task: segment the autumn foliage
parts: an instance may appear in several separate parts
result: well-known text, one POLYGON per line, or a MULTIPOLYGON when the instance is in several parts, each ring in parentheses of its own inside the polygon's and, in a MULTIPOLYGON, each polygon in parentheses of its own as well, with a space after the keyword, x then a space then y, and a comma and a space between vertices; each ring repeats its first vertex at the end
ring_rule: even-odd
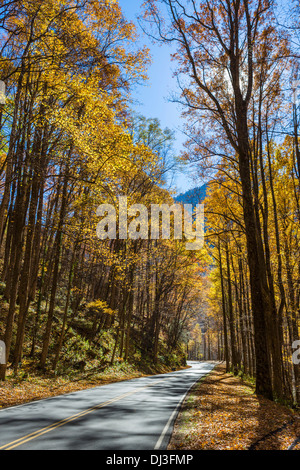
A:
POLYGON ((0 334, 6 345, 7 364, 1 366, 1 379, 13 370, 16 375, 26 362, 38 369, 62 373, 71 369, 97 368, 123 361, 164 363, 170 366, 185 365, 185 356, 181 346, 181 336, 189 317, 188 306, 196 300, 198 271, 197 260, 188 253, 181 242, 130 240, 100 240, 96 237, 97 207, 102 203, 117 204, 118 196, 127 196, 131 203, 138 202, 146 205, 173 201, 171 194, 164 187, 164 175, 173 137, 171 131, 160 129, 159 122, 135 116, 130 109, 131 87, 145 79, 149 57, 147 49, 135 49, 136 32, 134 24, 126 21, 117 2, 113 0, 98 1, 31 0, 25 1, 0 2, 1 54, 0 61, 1 80, 6 84, 6 104, 1 109, 1 176, 0 234, 1 248, 1 313, 0 334))
POLYGON ((256 393, 270 399, 286 400, 290 403, 300 404, 299 358, 292 362, 294 344, 299 345, 299 179, 300 173, 298 88, 299 48, 299 6, 295 2, 285 13, 283 4, 265 0, 180 2, 176 0, 146 0, 144 18, 157 40, 175 45, 176 76, 180 87, 177 100, 182 104, 186 121, 186 132, 189 137, 183 159, 193 164, 200 176, 210 182, 206 201, 207 237, 212 266, 209 317, 215 317, 215 322, 206 322, 208 334, 212 337, 214 331, 215 356, 219 355, 221 341, 228 370, 256 376, 256 393), (222 335, 220 339, 220 322, 222 335))
POLYGON ((145 80, 150 57, 147 48, 136 48, 136 27, 125 19, 116 0, 56 0, 0 1, 0 79, 6 84, 6 103, 0 108, 0 186, 0 250, 1 258, 0 337, 6 344, 7 364, 0 367, 1 379, 13 371, 16 375, 28 360, 34 368, 59 374, 73 368, 106 367, 117 362, 164 364, 170 368, 185 364, 185 358, 225 360, 228 371, 254 378, 257 395, 298 406, 300 401, 300 375, 298 362, 292 360, 293 347, 299 340, 300 285, 299 280, 300 175, 299 112, 295 89, 298 85, 299 33, 298 8, 293 6, 288 24, 279 22, 277 6, 268 0, 210 1, 146 0, 143 4, 143 26, 162 42, 175 45, 174 59, 179 93, 176 99, 182 107, 186 125, 187 142, 180 160, 194 164, 197 178, 207 181, 205 251, 188 252, 182 240, 99 240, 96 235, 97 207, 101 204, 118 205, 118 196, 126 196, 130 204, 172 204, 174 194, 167 190, 166 175, 171 167, 173 132, 161 128, 158 120, 135 115, 130 108, 134 85, 145 80))

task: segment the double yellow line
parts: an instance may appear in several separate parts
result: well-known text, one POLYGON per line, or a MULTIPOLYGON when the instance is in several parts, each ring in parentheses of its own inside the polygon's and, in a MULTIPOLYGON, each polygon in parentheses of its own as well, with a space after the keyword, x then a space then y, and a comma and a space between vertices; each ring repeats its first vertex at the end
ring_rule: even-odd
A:
POLYGON ((99 404, 71 416, 60 421, 54 423, 48 426, 26 435, 16 440, 10 442, 1 447, 0 446, 0 450, 11 450, 43 435, 56 429, 91 413, 102 408, 129 396, 139 392, 159 383, 168 380, 168 378, 160 380, 143 387, 135 389, 133 391, 125 393, 115 398, 99 404))

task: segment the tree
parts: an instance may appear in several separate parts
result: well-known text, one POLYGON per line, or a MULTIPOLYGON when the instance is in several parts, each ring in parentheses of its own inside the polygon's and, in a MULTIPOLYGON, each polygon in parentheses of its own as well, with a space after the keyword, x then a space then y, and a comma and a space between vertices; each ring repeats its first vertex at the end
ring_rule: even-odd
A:
POLYGON ((174 55, 179 64, 178 74, 188 79, 188 84, 181 85, 181 101, 186 107, 186 115, 197 124, 201 118, 206 124, 206 133, 190 128, 193 153, 203 160, 209 157, 216 160, 218 156, 227 155, 233 166, 238 168, 238 174, 242 189, 243 215, 247 244, 248 261, 250 274, 251 298, 254 321, 256 369, 256 392, 270 399, 273 395, 273 391, 268 334, 268 326, 271 316, 271 302, 267 274, 266 262, 255 194, 255 182, 252 178, 252 156, 251 137, 253 129, 250 119, 250 102, 256 92, 257 83, 263 84, 264 77, 260 73, 261 52, 267 53, 269 63, 277 61, 278 67, 283 66, 278 57, 287 57, 286 41, 280 38, 272 23, 272 6, 270 2, 257 1, 199 2, 190 1, 183 4, 175 0, 165 0, 161 1, 147 0, 144 20, 157 26, 162 40, 166 42, 177 42, 179 51, 174 55), (165 27, 157 5, 162 4, 169 13, 170 23, 165 27), (272 50, 266 46, 272 42, 277 44, 272 50))

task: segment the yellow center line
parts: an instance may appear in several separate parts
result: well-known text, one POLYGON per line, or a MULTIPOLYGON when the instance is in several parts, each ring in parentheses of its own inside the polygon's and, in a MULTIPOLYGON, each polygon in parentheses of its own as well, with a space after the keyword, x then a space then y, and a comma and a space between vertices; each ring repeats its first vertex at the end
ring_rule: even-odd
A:
POLYGON ((10 442, 1 447, 0 446, 0 450, 11 450, 27 442, 37 438, 66 424, 89 414, 96 410, 100 409, 111 404, 131 395, 132 395, 168 379, 166 378, 155 382, 141 388, 135 389, 108 401, 101 403, 69 417, 54 423, 22 437, 16 440, 10 442))

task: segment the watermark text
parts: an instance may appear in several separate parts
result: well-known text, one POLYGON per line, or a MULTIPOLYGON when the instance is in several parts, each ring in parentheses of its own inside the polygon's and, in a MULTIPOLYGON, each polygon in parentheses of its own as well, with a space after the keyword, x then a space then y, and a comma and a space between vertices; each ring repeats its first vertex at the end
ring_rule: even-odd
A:
POLYGON ((166 204, 151 204, 150 212, 144 204, 134 204, 129 207, 127 197, 118 197, 118 208, 111 204, 103 204, 98 207, 96 215, 103 218, 98 224, 96 229, 97 237, 101 240, 118 238, 122 240, 132 239, 133 240, 141 239, 145 240, 149 239, 156 240, 160 239, 169 240, 173 237, 174 240, 182 240, 184 237, 186 241, 186 249, 190 251, 195 250, 200 250, 204 245, 204 205, 198 204, 194 209, 192 204, 175 204, 170 205, 166 204))

